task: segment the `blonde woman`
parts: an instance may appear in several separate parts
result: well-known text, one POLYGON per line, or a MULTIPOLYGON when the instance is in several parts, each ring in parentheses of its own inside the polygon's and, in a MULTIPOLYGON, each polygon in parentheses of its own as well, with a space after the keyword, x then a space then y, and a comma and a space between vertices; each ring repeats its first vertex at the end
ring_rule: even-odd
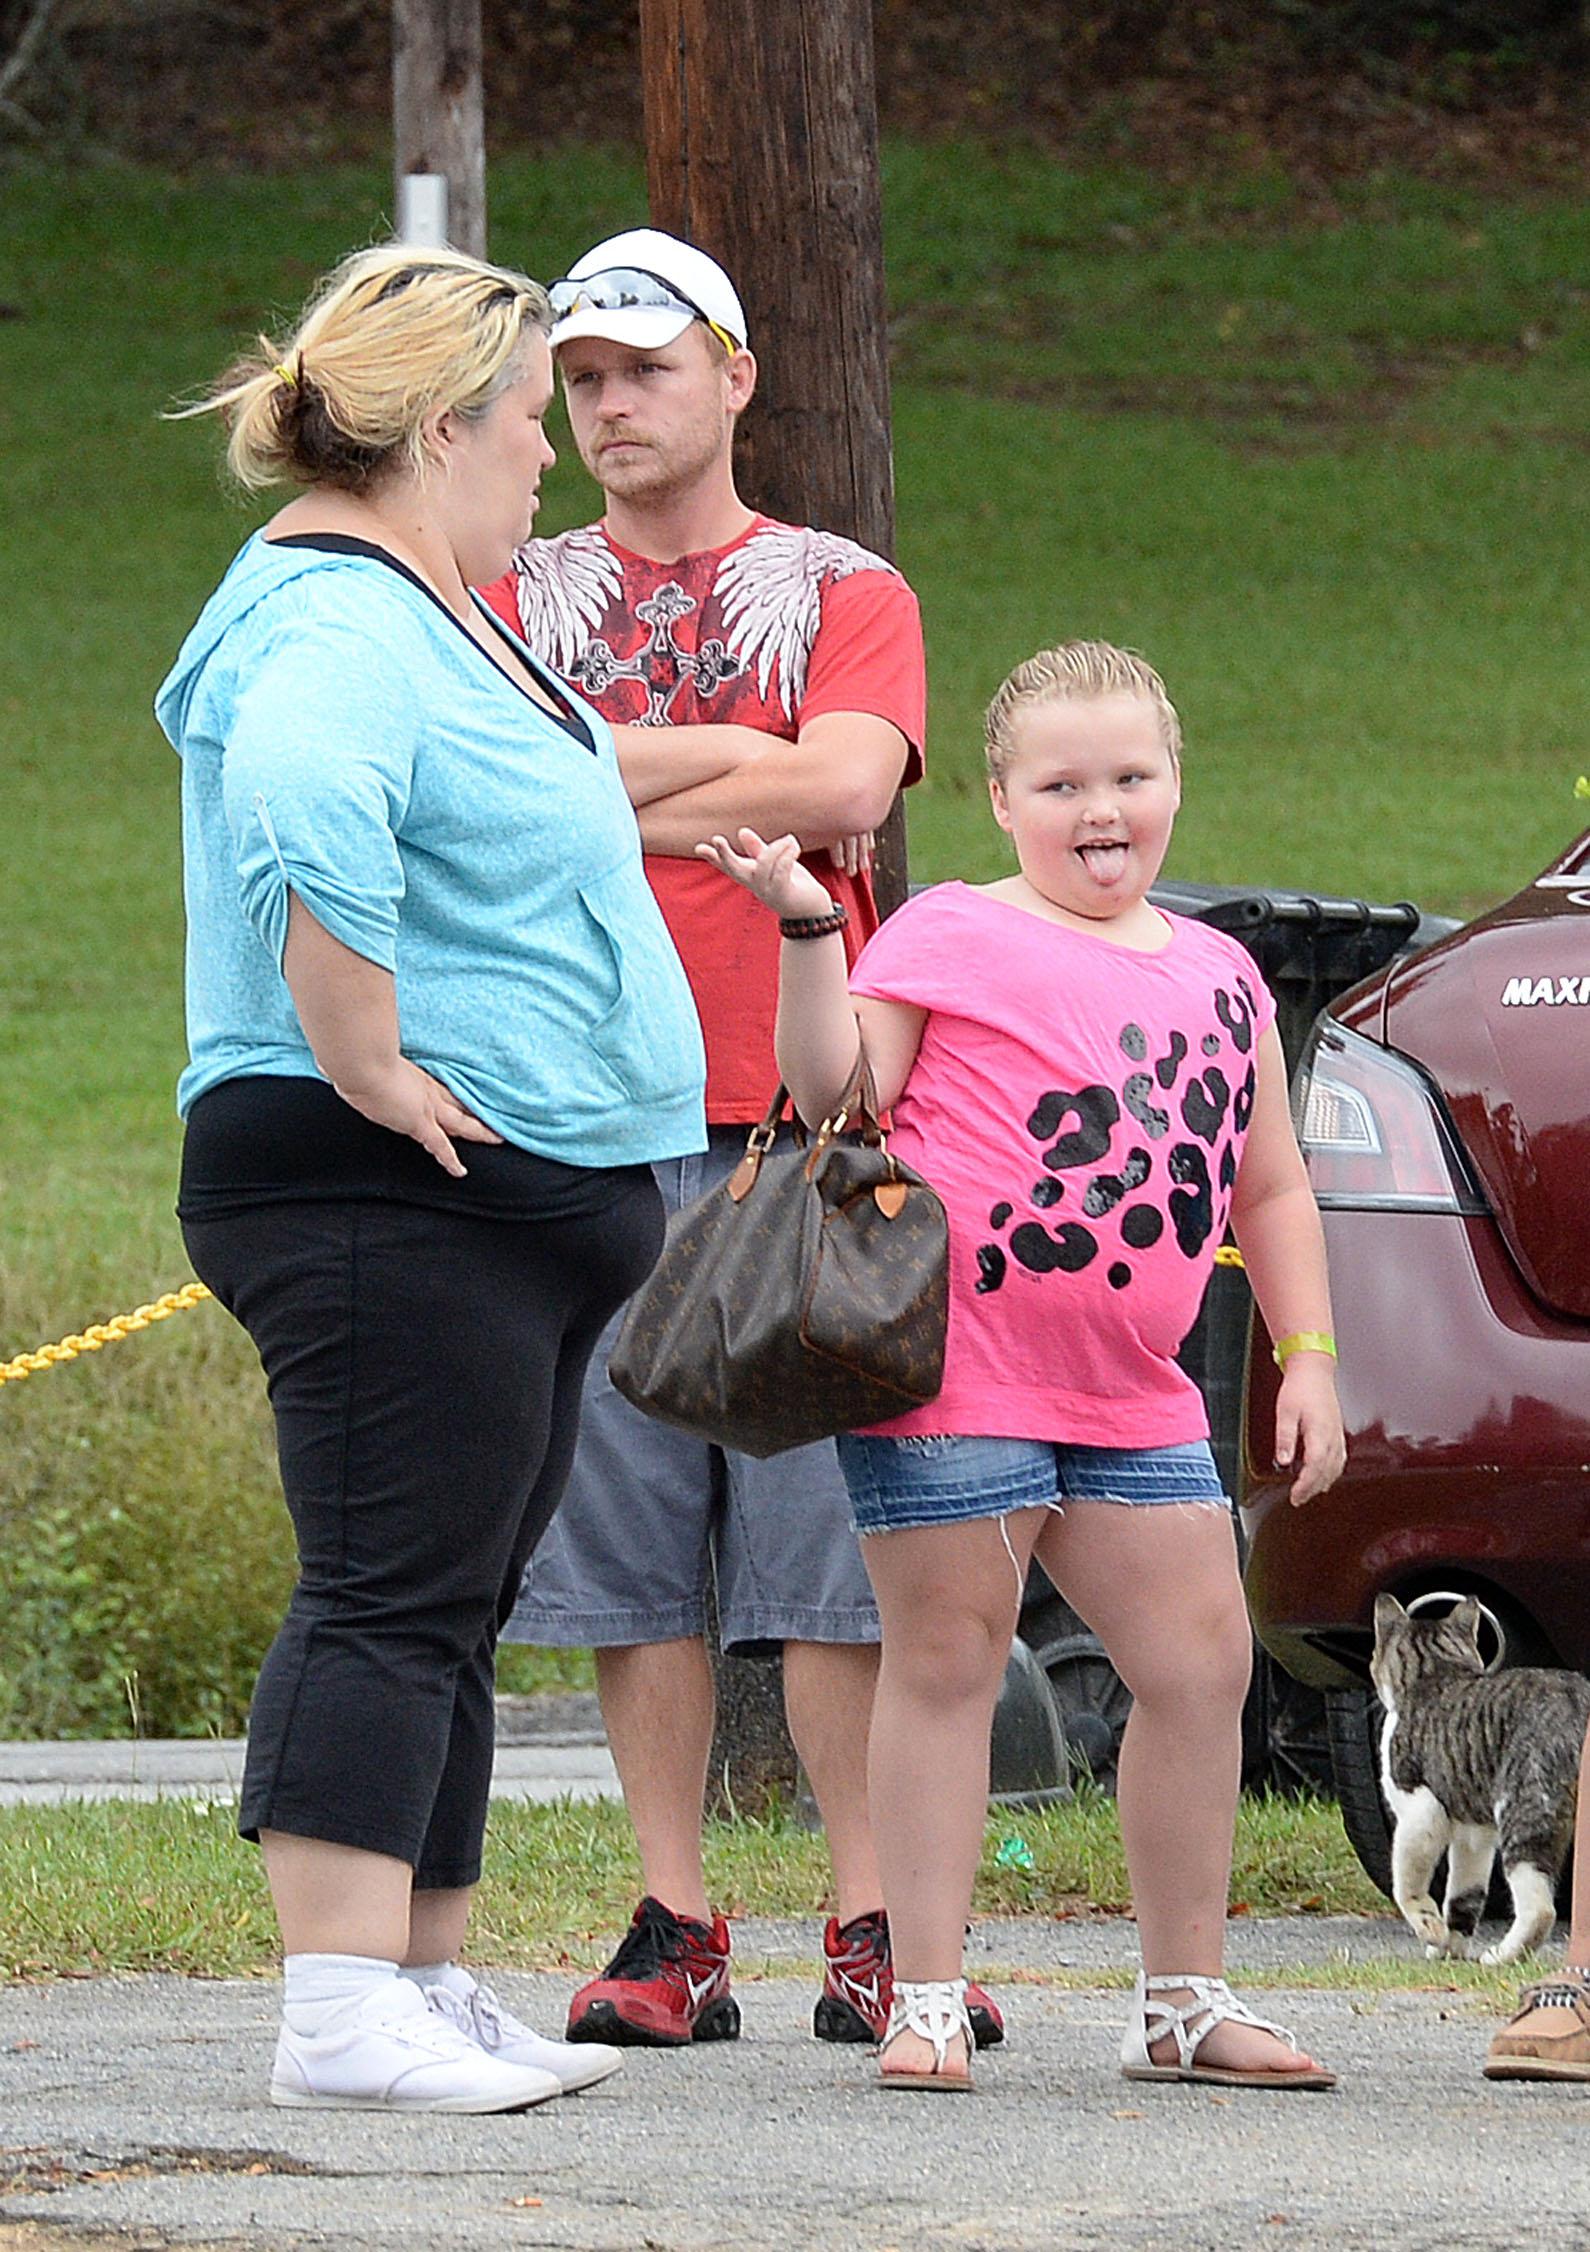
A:
POLYGON ((545 295, 533 282, 455 254, 388 247, 355 255, 328 277, 294 331, 233 370, 201 408, 224 416, 237 478, 302 488, 238 555, 187 639, 156 706, 183 765, 190 1061, 177 1092, 186 1127, 179 1212, 196 1269, 252 1335, 267 1374, 301 1575, 255 1691, 239 1826, 262 1846, 287 1960, 272 2100, 298 2106, 484 2111, 517 2110, 606 2076, 618 2052, 547 2041, 516 2021, 458 1963, 480 1859, 492 1758, 495 1636, 561 1491, 573 1448, 583 1367, 602 1324, 656 1256, 662 1212, 648 1163, 702 1145, 702 1052, 689 992, 648 887, 609 729, 468 592, 503 571, 534 517, 552 385, 545 295))

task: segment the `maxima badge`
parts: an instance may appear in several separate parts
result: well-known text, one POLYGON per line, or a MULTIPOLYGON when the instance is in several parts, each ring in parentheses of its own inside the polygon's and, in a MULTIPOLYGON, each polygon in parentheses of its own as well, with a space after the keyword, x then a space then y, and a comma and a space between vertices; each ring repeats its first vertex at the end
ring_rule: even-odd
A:
POLYGON ((1577 1005, 1590 1004, 1590 976, 1541 976, 1536 978, 1516 976, 1508 980, 1501 994, 1501 1006, 1510 1007, 1577 1005))

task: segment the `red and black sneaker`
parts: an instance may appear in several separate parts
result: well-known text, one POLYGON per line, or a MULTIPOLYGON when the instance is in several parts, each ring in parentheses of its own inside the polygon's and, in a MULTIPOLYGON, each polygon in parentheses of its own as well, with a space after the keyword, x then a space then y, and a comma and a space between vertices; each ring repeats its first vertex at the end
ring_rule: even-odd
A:
POLYGON ((1005 2027, 1002 2014, 992 1999, 978 1983, 968 1980, 965 1995, 965 2004, 972 2029, 975 2048, 981 2050, 1002 2044, 1005 2037, 1005 2027))
POLYGON ((710 1924, 677 1916, 656 1898, 642 1898, 627 1934, 604 1972, 577 1992, 570 2006, 567 2040, 664 2047, 739 2037, 740 2011, 730 1992, 730 1935, 721 1915, 710 1924))
MULTIPOLYGON (((893 1997, 893 1973, 886 1913, 878 1909, 842 1925, 830 1917, 824 1933, 825 1985, 814 2010, 813 2031, 818 2039, 842 2043, 879 2043, 884 2038, 893 1997)), ((994 2002, 980 1986, 967 1982, 966 2005, 977 2049, 998 2045, 1004 2038, 1004 2021, 994 2002)))
POLYGON ((814 2009, 813 2030, 817 2039, 839 2043, 874 2043, 882 2041, 891 2005, 893 1987, 886 1914, 881 1910, 864 1914, 841 1926, 836 1918, 829 1918, 824 1932, 825 1984, 814 2009))

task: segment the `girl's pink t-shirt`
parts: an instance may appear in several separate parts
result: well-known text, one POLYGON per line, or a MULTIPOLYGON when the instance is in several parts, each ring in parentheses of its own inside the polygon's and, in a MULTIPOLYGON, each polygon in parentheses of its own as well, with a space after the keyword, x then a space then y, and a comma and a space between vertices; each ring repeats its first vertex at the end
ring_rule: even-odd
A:
POLYGON ((965 1433, 1135 1448, 1176 1444, 1208 1435, 1203 1398, 1173 1357, 1196 1319, 1224 1226, 1254 1098, 1258 1038, 1274 1020, 1274 1003, 1246 950, 1210 926, 1170 914, 1168 945, 1155 955, 1134 952, 953 882, 917 895, 885 922, 860 955, 849 981, 853 995, 907 1003, 929 1011, 917 1058, 894 1110, 891 1147, 939 1191, 950 1218, 950 1307, 944 1388, 932 1404, 871 1428, 889 1435, 965 1433))

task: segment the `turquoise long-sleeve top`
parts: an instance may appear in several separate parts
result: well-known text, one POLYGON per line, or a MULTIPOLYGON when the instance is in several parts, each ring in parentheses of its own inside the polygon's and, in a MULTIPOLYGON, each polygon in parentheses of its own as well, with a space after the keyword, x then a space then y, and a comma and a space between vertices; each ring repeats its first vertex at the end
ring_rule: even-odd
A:
POLYGON ((181 758, 190 1062, 177 1087, 181 1113, 223 1079, 252 1074, 320 1077, 281 970, 291 892, 339 941, 394 974, 402 1051, 512 1144, 569 1164, 606 1167, 684 1153, 704 1146, 704 1053, 692 996, 643 870, 638 831, 605 721, 515 644, 577 726, 564 726, 507 677, 422 582, 366 550, 271 542, 256 534, 243 548, 195 624, 157 698, 156 717, 181 758))

